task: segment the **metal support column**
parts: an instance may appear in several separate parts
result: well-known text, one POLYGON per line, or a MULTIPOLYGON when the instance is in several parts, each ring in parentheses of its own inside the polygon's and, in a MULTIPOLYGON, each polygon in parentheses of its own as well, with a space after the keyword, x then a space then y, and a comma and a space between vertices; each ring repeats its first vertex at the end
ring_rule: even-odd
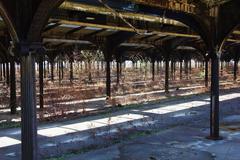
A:
POLYGON ((50 67, 49 66, 50 64, 48 59, 47 64, 47 77, 49 77, 50 71, 50 67))
POLYGON ((205 86, 207 89, 208 85, 208 65, 209 61, 207 60, 205 60, 205 86))
POLYGON ((36 160, 38 159, 37 154, 37 125, 36 110, 35 89, 35 60, 34 56, 30 53, 27 55, 25 55, 21 57, 21 103, 22 111, 21 109, 22 115, 21 113, 22 140, 22 160, 36 160))
POLYGON ((17 109, 16 98, 17 100, 16 95, 16 81, 15 68, 15 64, 14 60, 11 60, 10 65, 10 104, 11 114, 16 114, 17 109))
POLYGON ((39 64, 39 101, 40 109, 43 109, 44 107, 44 102, 43 98, 44 94, 44 84, 43 77, 44 77, 43 73, 44 75, 43 68, 44 70, 43 65, 43 58, 41 54, 39 64))
POLYGON ((89 59, 87 63, 88 67, 87 66, 88 70, 87 69, 88 72, 88 81, 91 82, 92 82, 92 61, 89 59))
POLYGON ((171 61, 171 70, 170 68, 171 72, 171 80, 174 80, 174 63, 172 59, 171 61))
POLYGON ((110 58, 106 58, 106 94, 107 98, 110 98, 111 96, 111 73, 110 62, 110 58))
POLYGON ((73 62, 74 61, 70 60, 70 81, 72 84, 73 80, 73 62))
POLYGON ((60 61, 62 60, 58 60, 57 63, 57 67, 58 77, 59 83, 60 85, 62 80, 61 71, 61 62, 60 61))
POLYGON ((176 61, 174 61, 173 66, 173 78, 175 81, 176 77, 176 61))
POLYGON ((120 83, 120 62, 117 61, 117 85, 121 84, 120 83))
POLYGON ((182 61, 180 61, 180 80, 182 80, 182 72, 183 70, 182 61))
POLYGON ((234 62, 234 80, 236 83, 237 78, 238 64, 238 60, 235 59, 234 62))
POLYGON ((188 60, 183 61, 185 62, 185 72, 186 78, 188 81, 189 77, 189 71, 188 60))
POLYGON ((8 86, 10 84, 10 80, 9 69, 9 63, 7 61, 6 66, 6 82, 8 86))
POLYGON ((43 62, 43 74, 44 76, 42 77, 46 78, 46 64, 45 57, 44 55, 43 62))
POLYGON ((3 79, 3 74, 2 67, 2 63, 0 63, 0 81, 4 80, 3 79))
POLYGON ((223 72, 224 68, 223 69, 224 65, 224 63, 225 62, 221 61, 221 76, 223 76, 223 72))
POLYGON ((61 78, 63 81, 64 77, 64 63, 62 59, 60 63, 61 69, 61 78))
POLYGON ((165 63, 165 93, 169 93, 169 58, 166 58, 165 63))
POLYGON ((4 85, 6 82, 6 70, 5 63, 2 64, 3 68, 3 73, 4 85))
POLYGON ((153 57, 152 64, 152 81, 155 81, 155 59, 153 57))
POLYGON ((54 82, 54 64, 55 66, 54 62, 51 62, 50 66, 51 64, 51 81, 54 82))
POLYGON ((219 59, 218 55, 216 55, 212 57, 211 62, 211 96, 210 121, 210 138, 216 140, 220 139, 219 134, 219 59))
POLYGON ((192 68, 192 63, 190 58, 189 63, 189 77, 191 80, 192 68))

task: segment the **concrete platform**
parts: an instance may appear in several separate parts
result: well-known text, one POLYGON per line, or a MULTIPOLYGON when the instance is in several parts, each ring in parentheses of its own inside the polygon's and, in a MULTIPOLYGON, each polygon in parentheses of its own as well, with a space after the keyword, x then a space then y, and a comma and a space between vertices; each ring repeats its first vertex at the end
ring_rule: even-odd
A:
POLYGON ((199 129, 186 126, 177 126, 177 127, 160 132, 153 135, 141 137, 127 143, 124 143, 90 152, 80 155, 76 155, 68 159, 71 160, 86 160, 84 159, 93 160, 180 160, 178 159, 185 160, 240 160, 240 131, 233 131, 223 130, 220 134, 224 136, 224 140, 216 141, 209 140, 204 137, 208 131, 208 130, 199 129))
MULTIPOLYGON (((40 160, 47 159, 50 157, 63 156, 62 159, 71 160, 78 160, 85 159, 94 160, 137 159, 142 158, 148 160, 160 159, 165 160, 178 159, 200 159, 235 160, 239 160, 240 154, 240 119, 238 115, 240 115, 240 93, 236 90, 232 90, 219 97, 221 101, 220 106, 221 135, 225 138, 220 141, 212 141, 205 138, 209 133, 209 100, 208 95, 201 95, 161 102, 162 103, 147 104, 137 107, 125 109, 112 113, 97 116, 87 117, 69 121, 45 124, 38 127, 39 153, 40 160), (146 131, 150 134, 145 135, 137 134, 146 131)), ((14 129, 0 130, 0 159, 7 160, 19 160, 21 156, 21 133, 19 128, 14 129)))
POLYGON ((210 153, 202 151, 197 151, 185 149, 177 149, 173 147, 168 147, 164 145, 148 143, 131 143, 129 144, 121 145, 99 150, 89 153, 85 154, 80 157, 71 158, 71 160, 175 160, 180 158, 182 160, 213 160, 213 158, 210 153))

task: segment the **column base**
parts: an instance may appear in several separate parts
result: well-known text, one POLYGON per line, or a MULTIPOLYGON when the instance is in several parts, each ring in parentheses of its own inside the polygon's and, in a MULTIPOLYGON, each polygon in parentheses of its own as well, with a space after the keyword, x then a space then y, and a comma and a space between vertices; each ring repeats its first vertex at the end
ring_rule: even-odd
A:
POLYGON ((221 140, 225 139, 224 138, 220 136, 218 137, 211 136, 207 136, 206 139, 211 140, 217 141, 221 140))

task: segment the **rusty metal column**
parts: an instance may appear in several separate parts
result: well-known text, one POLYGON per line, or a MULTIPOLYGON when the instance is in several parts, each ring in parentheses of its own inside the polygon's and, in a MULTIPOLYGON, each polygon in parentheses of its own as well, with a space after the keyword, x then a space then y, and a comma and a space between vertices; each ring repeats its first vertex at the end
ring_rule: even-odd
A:
POLYGON ((3 73, 4 85, 6 82, 6 72, 5 63, 2 64, 3 68, 3 73))
POLYGON ((182 72, 183 68, 182 64, 182 60, 180 60, 180 80, 182 80, 182 72))
POLYGON ((120 83, 120 69, 121 65, 120 67, 120 63, 121 62, 117 61, 117 85, 121 84, 120 83))
POLYGON ((120 77, 122 77, 122 63, 123 65, 122 61, 122 59, 120 63, 119 61, 120 65, 119 63, 120 69, 120 77))
POLYGON ((172 58, 170 65, 171 67, 170 72, 171 70, 170 78, 171 76, 171 80, 174 80, 174 66, 173 62, 174 63, 172 58))
POLYGON ((59 84, 61 84, 61 79, 62 81, 61 77, 62 79, 61 72, 61 64, 59 63, 61 63, 59 59, 57 62, 57 68, 58 76, 59 84))
POLYGON ((185 72, 186 78, 188 81, 189 77, 189 71, 188 60, 186 60, 184 61, 185 65, 185 72))
POLYGON ((22 122, 21 120, 22 134, 22 160, 37 160, 37 129, 36 107, 35 84, 35 59, 33 55, 32 55, 30 51, 28 54, 22 56, 21 59, 21 108, 22 114, 21 113, 22 122))
POLYGON ((40 109, 43 109, 44 107, 44 102, 43 98, 44 94, 44 79, 43 81, 44 77, 44 74, 43 69, 44 71, 43 62, 44 64, 42 55, 40 55, 39 68, 39 101, 40 109))
POLYGON ((152 61, 152 81, 155 81, 155 58, 153 56, 152 61))
POLYGON ((189 63, 189 77, 191 80, 192 68, 192 63, 190 58, 189 63))
POLYGON ((6 82, 9 87, 10 81, 9 68, 9 63, 7 61, 6 66, 6 82))
POLYGON ((50 73, 50 63, 48 58, 47 63, 47 79, 49 77, 50 73))
POLYGON ((175 81, 176 79, 176 61, 174 61, 173 66, 173 70, 174 72, 173 73, 173 77, 175 81))
POLYGON ((220 139, 219 134, 219 57, 216 52, 215 55, 212 56, 211 61, 211 97, 210 119, 210 138, 214 140, 216 140, 220 139))
POLYGON ((42 77, 46 78, 46 64, 45 57, 44 55, 43 62, 43 74, 44 76, 42 77))
POLYGON ((169 93, 169 57, 166 57, 165 64, 165 93, 169 93))
POLYGON ((223 76, 223 70, 224 68, 223 69, 224 65, 223 67, 224 63, 225 62, 221 61, 221 76, 223 76))
POLYGON ((238 60, 236 58, 234 61, 234 82, 238 81, 237 80, 237 76, 238 68, 238 60))
POLYGON ((111 71, 110 62, 110 58, 107 57, 106 60, 106 94, 107 98, 111 98, 111 71))
POLYGON ((106 99, 110 99, 111 97, 111 62, 112 58, 111 51, 109 45, 105 44, 103 48, 103 52, 105 61, 106 62, 105 65, 106 81, 105 80, 106 84, 106 99))
POLYGON ((0 63, 0 81, 2 81, 3 72, 2 69, 2 63, 0 63))
POLYGON ((69 62, 70 64, 70 82, 72 83, 74 78, 73 75, 73 61, 74 61, 72 57, 71 57, 69 62))
POLYGON ((54 61, 52 61, 50 62, 51 72, 51 81, 54 82, 54 71, 55 65, 54 61))
POLYGON ((208 64, 209 62, 206 58, 205 63, 205 86, 207 89, 208 85, 208 64))
POLYGON ((17 106, 16 101, 17 97, 16 99, 16 82, 15 67, 15 63, 13 59, 10 62, 10 104, 11 114, 16 114, 17 109, 16 111, 17 106))
POLYGON ((64 65, 65 65, 63 61, 62 60, 60 64, 61 68, 61 78, 63 81, 64 77, 64 65))

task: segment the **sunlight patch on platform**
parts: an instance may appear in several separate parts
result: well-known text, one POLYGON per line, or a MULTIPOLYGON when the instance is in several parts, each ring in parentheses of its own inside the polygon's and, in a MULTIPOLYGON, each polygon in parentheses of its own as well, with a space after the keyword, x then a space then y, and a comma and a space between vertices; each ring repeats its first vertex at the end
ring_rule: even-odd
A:
POLYGON ((208 104, 208 102, 200 101, 191 101, 193 102, 188 102, 184 103, 176 104, 164 107, 161 106, 161 107, 154 109, 143 111, 146 113, 162 114, 172 113, 173 112, 180 111, 192 108, 197 107, 208 104))
POLYGON ((113 125, 127 122, 141 119, 147 117, 147 116, 140 115, 136 114, 122 114, 124 115, 112 116, 108 118, 103 118, 95 120, 93 120, 85 122, 81 122, 67 125, 63 125, 49 128, 43 129, 38 130, 38 134, 43 136, 52 137, 64 135, 81 131, 86 131, 90 129, 94 129, 102 127, 106 127, 110 125, 113 125))
POLYGON ((0 148, 2 148, 14 145, 21 144, 21 141, 19 140, 8 137, 0 137, 0 148))

